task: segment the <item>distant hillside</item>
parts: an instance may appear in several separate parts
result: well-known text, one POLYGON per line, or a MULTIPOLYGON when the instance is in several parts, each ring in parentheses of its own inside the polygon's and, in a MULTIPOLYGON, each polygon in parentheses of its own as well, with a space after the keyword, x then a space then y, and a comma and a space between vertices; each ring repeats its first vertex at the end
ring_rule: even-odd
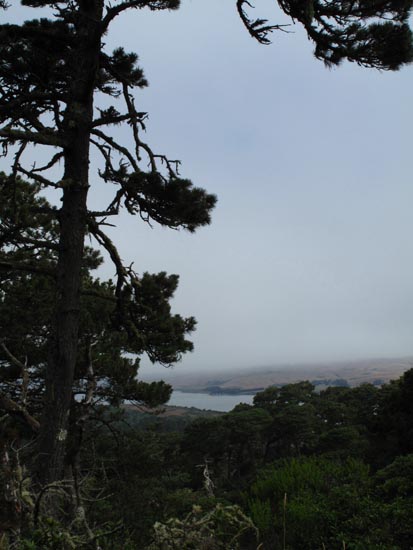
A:
POLYGON ((189 392, 220 393, 254 393, 272 385, 282 385, 308 379, 317 386, 340 385, 356 386, 365 383, 379 385, 398 378, 407 370, 413 367, 413 357, 408 358, 372 359, 353 361, 345 361, 326 364, 287 365, 222 371, 219 375, 207 372, 190 374, 179 374, 179 368, 173 371, 165 371, 163 379, 173 385, 174 389, 189 392))

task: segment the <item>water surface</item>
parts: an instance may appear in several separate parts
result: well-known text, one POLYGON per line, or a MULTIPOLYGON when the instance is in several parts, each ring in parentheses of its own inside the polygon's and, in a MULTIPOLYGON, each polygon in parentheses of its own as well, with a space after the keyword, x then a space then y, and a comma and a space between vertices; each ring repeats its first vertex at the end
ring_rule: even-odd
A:
POLYGON ((174 390, 168 405, 188 407, 194 407, 200 409, 205 409, 226 412, 232 410, 238 403, 245 403, 252 404, 254 395, 234 395, 216 394, 212 395, 201 393, 190 393, 174 390))

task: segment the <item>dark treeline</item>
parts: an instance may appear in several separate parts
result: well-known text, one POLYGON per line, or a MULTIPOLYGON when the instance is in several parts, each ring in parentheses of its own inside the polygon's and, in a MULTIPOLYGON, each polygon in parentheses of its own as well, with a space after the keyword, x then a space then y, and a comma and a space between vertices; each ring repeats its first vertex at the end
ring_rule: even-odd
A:
MULTIPOLYGON (((240 541, 240 548, 257 548, 260 542, 263 549, 288 548, 410 549, 413 538, 413 369, 399 379, 379 388, 367 383, 355 388, 331 387, 318 394, 308 381, 279 387, 271 387, 256 395, 253 406, 241 404, 228 414, 193 421, 180 433, 170 434, 154 429, 148 432, 136 430, 125 431, 117 446, 109 434, 97 438, 101 443, 99 449, 109 477, 115 503, 106 510, 113 520, 113 509, 128 523, 133 548, 153 540, 152 524, 156 521, 168 522, 172 516, 183 520, 196 504, 207 514, 219 503, 239 506, 259 530, 258 543, 252 529, 248 532, 252 539, 240 541), (205 483, 205 464, 213 485, 209 490, 205 483)), ((164 548, 201 548, 191 543, 191 529, 186 525, 186 535, 164 548)), ((225 541, 214 540, 207 548, 227 548, 225 541)))
POLYGON ((133 425, 133 414, 105 413, 103 423, 89 425, 82 455, 83 475, 92 498, 87 512, 91 525, 108 525, 115 531, 101 541, 102 548, 162 549, 291 549, 410 550, 413 538, 412 514, 413 510, 413 368, 399 379, 379 388, 369 384, 353 388, 332 386, 318 394, 311 383, 305 382, 270 388, 256 395, 253 406, 241 404, 227 414, 194 419, 185 426, 172 418, 168 419, 179 431, 170 431, 167 420, 157 420, 146 430, 133 425))

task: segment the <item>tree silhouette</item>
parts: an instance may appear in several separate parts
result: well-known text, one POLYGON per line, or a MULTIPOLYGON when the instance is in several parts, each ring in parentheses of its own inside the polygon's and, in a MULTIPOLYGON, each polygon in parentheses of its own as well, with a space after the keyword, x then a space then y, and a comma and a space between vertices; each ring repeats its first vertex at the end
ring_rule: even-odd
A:
MULTIPOLYGON (((387 70, 396 70, 413 59, 412 34, 408 23, 413 3, 409 0, 396 1, 368 0, 345 1, 339 0, 278 0, 278 4, 282 11, 294 21, 301 23, 305 29, 309 38, 315 45, 314 55, 325 62, 327 66, 338 65, 345 59, 363 66, 387 70)), ((288 25, 273 25, 263 18, 252 19, 249 14, 254 6, 249 0, 237 0, 237 6, 241 19, 251 35, 261 43, 266 44, 270 42, 270 34, 277 30, 288 31, 288 25)))
MULTIPOLYGON (((53 20, 42 19, 26 22, 22 25, 4 25, 0 27, 1 44, 0 83, 0 135, 4 154, 14 154, 11 181, 22 174, 40 189, 57 190, 61 196, 61 208, 36 207, 38 212, 54 217, 58 237, 52 241, 35 235, 28 238, 19 226, 18 211, 5 232, 4 245, 31 247, 31 261, 2 252, 1 268, 18 272, 52 274, 55 280, 53 320, 49 337, 49 357, 46 372, 46 395, 39 440, 38 479, 45 483, 61 478, 66 445, 67 429, 78 346, 80 301, 85 234, 89 235, 107 251, 117 271, 113 292, 115 301, 114 322, 136 340, 145 337, 134 307, 145 291, 169 299, 176 287, 177 279, 161 276, 148 282, 123 263, 114 244, 104 231, 107 218, 118 214, 121 208, 164 226, 192 231, 210 222, 210 212, 217 199, 178 175, 179 163, 153 151, 141 138, 146 114, 135 110, 132 89, 147 86, 142 70, 137 66, 137 56, 119 48, 110 54, 105 51, 102 40, 112 20, 124 10, 133 7, 148 7, 155 10, 176 8, 178 3, 171 1, 124 2, 107 8, 102 0, 82 0, 78 2, 22 2, 31 7, 52 6, 55 14, 53 20), (101 213, 88 210, 87 200, 90 187, 97 184, 89 178, 90 146, 97 148, 103 161, 99 174, 102 181, 114 185, 114 199, 101 213), (51 152, 49 159, 43 166, 25 164, 25 153, 34 145, 46 146, 51 152), (130 128, 133 146, 128 148, 111 136, 110 127, 125 122, 130 128), (39 260, 44 250, 56 250, 56 260, 51 269, 39 260), (105 96, 112 103, 104 109, 94 105, 95 95, 105 96), (52 176, 61 160, 64 172, 57 178, 52 176)), ((180 357, 165 330, 162 355, 153 351, 152 358, 170 363, 180 357)), ((162 309, 156 313, 147 312, 148 323, 162 325, 162 309)), ((183 328, 183 332, 193 329, 193 320, 183 328)))

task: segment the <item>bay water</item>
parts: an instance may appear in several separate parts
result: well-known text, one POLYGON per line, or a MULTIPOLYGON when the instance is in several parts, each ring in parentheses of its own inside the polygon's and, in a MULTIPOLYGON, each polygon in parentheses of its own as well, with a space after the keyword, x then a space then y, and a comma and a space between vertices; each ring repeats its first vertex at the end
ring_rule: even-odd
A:
POLYGON ((216 411, 227 412, 233 409, 237 404, 242 403, 252 404, 254 395, 250 394, 234 395, 197 393, 183 392, 178 390, 174 390, 168 405, 187 407, 194 407, 200 409, 214 410, 216 411))

